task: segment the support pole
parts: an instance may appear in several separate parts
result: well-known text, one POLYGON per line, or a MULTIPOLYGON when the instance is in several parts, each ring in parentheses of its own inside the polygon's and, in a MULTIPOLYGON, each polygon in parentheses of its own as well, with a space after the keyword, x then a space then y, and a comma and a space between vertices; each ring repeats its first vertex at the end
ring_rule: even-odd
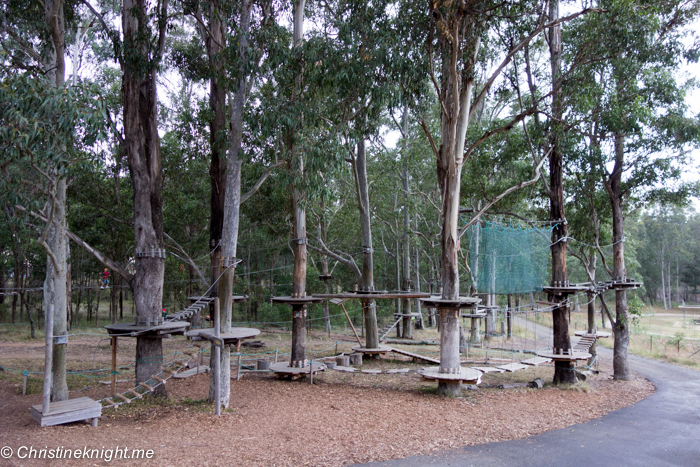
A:
POLYGON ((48 415, 50 407, 50 400, 52 383, 53 331, 53 304, 47 305, 45 321, 45 338, 46 342, 45 351, 45 366, 43 390, 43 394, 42 415, 48 415))
POLYGON ((116 396, 116 378, 117 356, 117 337, 113 336, 111 339, 112 349, 112 355, 111 378, 111 396, 114 397, 116 396))
POLYGON ((236 380, 238 381, 240 380, 241 372, 241 356, 239 353, 238 357, 237 366, 237 371, 236 380))
MULTIPOLYGON (((220 354, 221 350, 219 346, 215 344, 214 349, 214 360, 215 396, 215 414, 220 417, 221 411, 221 395, 220 388, 221 384, 220 377, 220 354)), ((220 314, 219 299, 217 296, 214 300, 214 334, 218 339, 220 336, 220 314)))
POLYGON ((344 306, 344 303, 340 303, 341 306, 352 329, 353 332, 361 348, 363 346, 362 342, 356 331, 356 330, 349 316, 349 315, 344 306))

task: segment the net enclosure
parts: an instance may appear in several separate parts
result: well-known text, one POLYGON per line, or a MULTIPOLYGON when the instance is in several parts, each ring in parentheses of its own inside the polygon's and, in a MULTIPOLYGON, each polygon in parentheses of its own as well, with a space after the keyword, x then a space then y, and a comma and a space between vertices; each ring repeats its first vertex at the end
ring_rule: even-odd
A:
POLYGON ((517 294, 541 291, 545 283, 550 250, 550 242, 552 227, 538 228, 511 226, 486 221, 484 226, 476 225, 470 226, 467 232, 469 249, 469 260, 472 284, 479 293, 502 294, 517 294))

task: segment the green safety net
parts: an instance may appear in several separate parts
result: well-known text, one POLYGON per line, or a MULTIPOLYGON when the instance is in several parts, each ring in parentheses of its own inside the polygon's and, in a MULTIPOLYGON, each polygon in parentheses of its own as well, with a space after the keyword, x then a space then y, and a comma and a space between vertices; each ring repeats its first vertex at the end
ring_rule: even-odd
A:
POLYGON ((551 232, 554 227, 540 228, 525 228, 509 226, 486 221, 485 226, 473 225, 467 230, 472 284, 479 293, 502 294, 517 294, 541 291, 545 283, 549 257, 551 232))

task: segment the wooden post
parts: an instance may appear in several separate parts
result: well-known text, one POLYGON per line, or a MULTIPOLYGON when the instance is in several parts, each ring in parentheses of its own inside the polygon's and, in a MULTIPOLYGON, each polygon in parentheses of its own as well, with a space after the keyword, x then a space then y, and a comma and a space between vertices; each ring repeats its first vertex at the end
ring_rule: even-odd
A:
POLYGON ((116 396, 117 391, 116 390, 116 378, 117 356, 117 336, 113 336, 111 339, 112 349, 112 354, 111 377, 111 395, 112 397, 116 396))
POLYGON ((241 356, 239 353, 238 357, 237 366, 237 373, 236 380, 238 381, 240 380, 241 372, 241 356))
POLYGON ((276 348, 275 352, 275 356, 274 363, 277 363, 278 359, 278 351, 276 348))
MULTIPOLYGON (((349 316, 349 315, 344 306, 344 302, 340 304, 343 310, 355 336, 361 348, 363 346, 362 342, 356 331, 356 330, 349 316)), ((336 354, 337 352, 337 342, 336 344, 336 354)))
POLYGON ((23 374, 23 378, 22 395, 26 395, 26 389, 28 376, 28 372, 26 369, 23 374))
MULTIPOLYGON (((220 417, 221 411, 221 397, 220 388, 221 384, 220 379, 220 347, 216 344, 214 347, 214 367, 215 389, 215 414, 220 417)), ((215 296, 214 303, 214 334, 216 338, 220 337, 220 315, 219 298, 215 296)))
POLYGON ((45 340, 46 344, 45 349, 45 366, 43 390, 43 396, 42 415, 48 415, 50 407, 50 401, 52 382, 53 332, 53 304, 47 305, 45 321, 45 340))
POLYGON ((309 366, 310 384, 313 385, 313 362, 311 359, 309 362, 310 368, 309 366))

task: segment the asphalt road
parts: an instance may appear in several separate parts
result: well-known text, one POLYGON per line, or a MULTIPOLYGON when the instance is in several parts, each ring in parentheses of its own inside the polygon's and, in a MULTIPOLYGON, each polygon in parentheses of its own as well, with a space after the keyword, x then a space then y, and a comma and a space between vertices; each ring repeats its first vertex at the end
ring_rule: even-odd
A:
MULTIPOLYGON (((700 466, 700 372, 669 364, 629 355, 631 368, 648 378, 657 389, 653 395, 635 405, 612 412, 599 419, 565 428, 518 440, 484 444, 383 462, 363 464, 369 466, 411 467, 428 466, 535 466, 539 467, 588 466, 613 466, 617 467, 640 466, 700 466)), ((612 351, 599 346, 597 351, 611 355, 612 351)), ((542 327, 537 332, 550 333, 549 329, 542 327)))

